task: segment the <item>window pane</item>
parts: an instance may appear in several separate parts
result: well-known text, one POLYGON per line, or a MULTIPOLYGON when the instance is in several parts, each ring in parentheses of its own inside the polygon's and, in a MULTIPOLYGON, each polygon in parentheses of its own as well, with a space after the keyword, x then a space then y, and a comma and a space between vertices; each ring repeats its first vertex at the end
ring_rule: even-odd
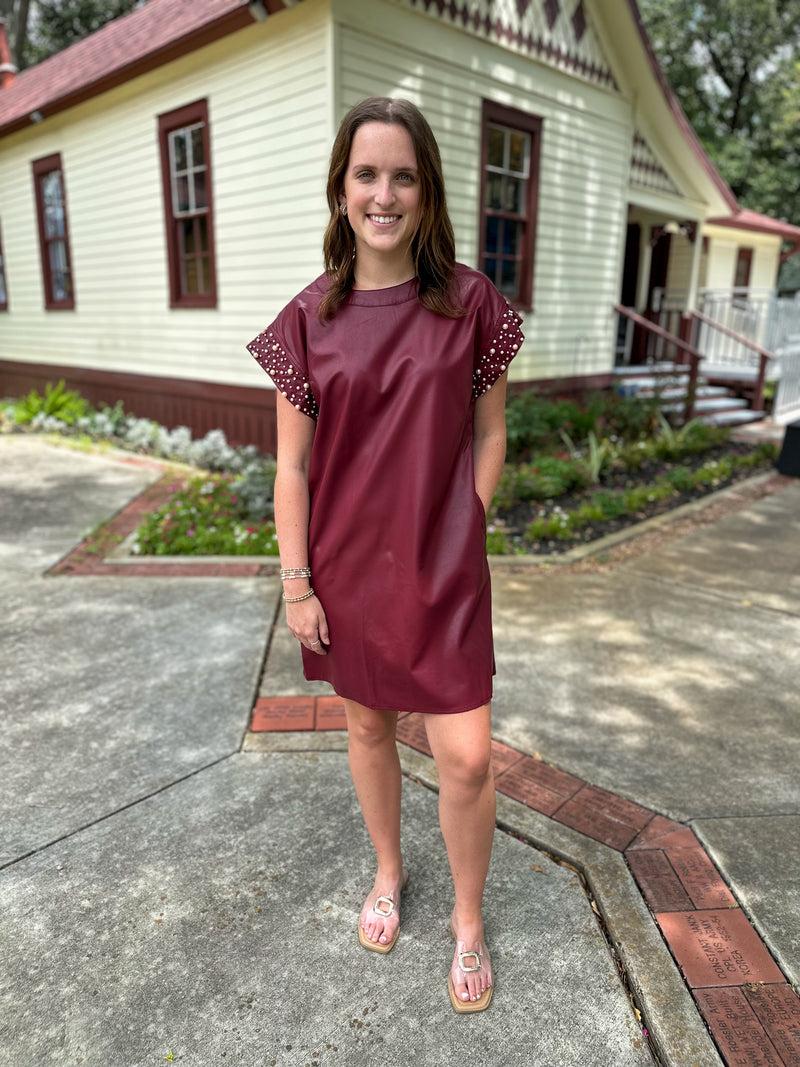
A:
POLYGON ((199 260, 199 264, 201 272, 201 290, 203 293, 207 293, 211 291, 210 272, 210 263, 208 257, 203 257, 199 260))
POLYGON ((493 258, 486 258, 484 266, 484 273, 492 280, 496 283, 497 279, 497 260, 493 258))
POLYGON ((208 221, 207 216, 201 216, 194 219, 195 227, 195 233, 198 245, 198 250, 204 254, 208 254, 209 250, 208 245, 208 221))
POLYGON ((503 260, 502 264, 501 279, 498 287, 503 294, 507 296, 516 296, 519 288, 519 272, 517 260, 503 260))
POLYGON ((48 246, 50 267, 53 272, 66 270, 66 247, 64 241, 52 241, 48 246))
POLYGON ((185 131, 179 130, 169 135, 172 146, 172 164, 174 171, 182 171, 186 169, 187 165, 187 151, 185 131))
POLYGON ((504 157, 505 135, 505 131, 501 128, 493 126, 489 126, 488 133, 488 165, 493 166, 504 167, 505 163, 504 157))
POLYGON ((498 174, 488 174, 486 186, 486 206, 493 209, 503 209, 503 176, 498 174))
POLYGON ((182 260, 182 268, 181 272, 182 276, 182 295, 193 294, 198 292, 197 260, 194 257, 182 260))
POLYGON ((45 236, 49 238, 54 237, 61 237, 65 236, 64 221, 64 214, 61 175, 61 171, 54 171, 43 176, 41 180, 42 193, 44 204, 45 236))
POLYGON ((509 168, 512 172, 523 174, 527 173, 526 165, 529 154, 529 135, 518 131, 509 131, 510 143, 509 168))
POLYGON ((182 257, 193 256, 195 252, 195 231, 193 219, 188 219, 181 222, 179 227, 180 239, 180 253, 182 257))
POLYGON ((194 195, 194 205, 195 209, 207 208, 206 185, 206 174, 205 170, 200 170, 193 173, 194 195))
POLYGON ((174 208, 175 214, 181 214, 190 210, 189 189, 189 180, 187 176, 179 176, 175 182, 175 203, 174 208))
POLYGON ((523 205, 524 201, 523 198, 525 182, 519 179, 509 177, 505 179, 505 189, 504 206, 505 210, 518 214, 522 214, 524 210, 523 205))
POLYGON ((203 127, 200 125, 195 127, 191 131, 192 157, 192 165, 196 167, 204 165, 205 161, 203 142, 203 127))
POLYGON ((520 222, 512 221, 507 219, 503 220, 502 241, 502 252, 507 255, 517 255, 519 250, 523 224, 520 222))
POLYGON ((490 253, 497 253, 499 229, 499 220, 495 217, 488 217, 486 220, 486 229, 484 251, 490 253))
POLYGON ((70 282, 66 258, 66 245, 64 241, 54 241, 48 244, 48 255, 50 267, 52 296, 53 300, 58 301, 67 299, 70 294, 70 282))

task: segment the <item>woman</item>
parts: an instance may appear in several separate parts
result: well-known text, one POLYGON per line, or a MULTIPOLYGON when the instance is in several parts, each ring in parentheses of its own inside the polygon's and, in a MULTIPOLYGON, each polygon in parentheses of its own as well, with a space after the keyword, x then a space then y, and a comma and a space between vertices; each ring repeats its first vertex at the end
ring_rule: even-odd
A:
POLYGON ((327 193, 331 215, 324 241, 326 273, 299 294, 248 347, 277 386, 278 470, 275 485, 275 511, 289 628, 301 644, 306 679, 327 679, 345 702, 351 774, 377 858, 377 876, 360 915, 359 941, 367 949, 388 953, 399 935, 399 896, 407 884, 400 844, 401 771, 395 739, 398 711, 421 713, 440 776, 440 821, 454 883, 455 903, 450 922, 457 947, 448 980, 452 1006, 459 1012, 483 1011, 492 997, 492 974, 480 913, 495 825, 495 795, 490 756, 490 705, 494 667, 489 576, 485 550, 485 518, 504 463, 506 368, 522 340, 518 317, 484 275, 455 262, 453 232, 448 216, 438 147, 424 116, 408 101, 372 97, 355 106, 343 120, 332 151, 327 193))

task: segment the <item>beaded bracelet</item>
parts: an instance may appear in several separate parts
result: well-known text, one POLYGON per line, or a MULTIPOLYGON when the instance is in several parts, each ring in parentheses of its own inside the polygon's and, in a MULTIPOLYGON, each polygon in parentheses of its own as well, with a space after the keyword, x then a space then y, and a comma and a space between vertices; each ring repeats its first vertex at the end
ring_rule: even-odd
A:
POLYGON ((297 578, 311 578, 311 571, 310 567, 300 567, 298 568, 287 568, 281 569, 280 574, 281 581, 282 580, 297 578))
POLYGON ((286 596, 284 591, 283 598, 287 603, 296 602, 302 601, 309 598, 315 594, 313 588, 310 588, 307 592, 298 597, 291 598, 287 597, 286 596))

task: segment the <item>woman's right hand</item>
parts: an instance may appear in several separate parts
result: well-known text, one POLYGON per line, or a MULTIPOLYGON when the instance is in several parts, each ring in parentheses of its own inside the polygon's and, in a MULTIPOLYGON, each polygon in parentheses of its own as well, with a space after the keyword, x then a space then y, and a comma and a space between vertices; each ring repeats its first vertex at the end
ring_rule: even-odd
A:
POLYGON ((327 647, 330 643, 328 627, 325 613, 318 598, 315 595, 297 603, 286 603, 287 624, 294 637, 305 647, 318 654, 327 655, 327 647))

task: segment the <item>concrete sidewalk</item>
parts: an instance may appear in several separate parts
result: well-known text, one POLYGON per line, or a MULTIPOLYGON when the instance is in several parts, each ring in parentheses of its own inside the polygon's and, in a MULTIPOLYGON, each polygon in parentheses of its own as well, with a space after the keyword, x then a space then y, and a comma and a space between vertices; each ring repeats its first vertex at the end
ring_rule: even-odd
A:
MULTIPOLYGON (((0 578, 3 588, 0 771, 0 946, 0 1063, 155 1065, 436 1065, 448 1062, 617 1067, 655 1062, 618 970, 620 964, 665 1065, 723 1062, 621 854, 507 797, 499 797, 498 828, 487 896, 487 933, 497 977, 491 1010, 474 1018, 454 1015, 448 996, 450 877, 436 818, 435 767, 403 744, 405 849, 412 880, 398 946, 386 958, 360 950, 355 933, 363 896, 371 883, 371 851, 353 793, 341 734, 250 735, 247 727, 256 696, 308 691, 296 674, 298 655, 280 623, 278 579, 42 576, 74 544, 156 478, 151 470, 18 437, 0 437, 0 578), (604 923, 599 923, 578 874, 550 855, 570 860, 590 886, 604 923)), ((695 828, 788 976, 797 981, 800 857, 796 719, 800 598, 796 586, 800 487, 792 487, 745 512, 606 575, 494 574, 498 672, 493 729, 498 739, 695 828)))

